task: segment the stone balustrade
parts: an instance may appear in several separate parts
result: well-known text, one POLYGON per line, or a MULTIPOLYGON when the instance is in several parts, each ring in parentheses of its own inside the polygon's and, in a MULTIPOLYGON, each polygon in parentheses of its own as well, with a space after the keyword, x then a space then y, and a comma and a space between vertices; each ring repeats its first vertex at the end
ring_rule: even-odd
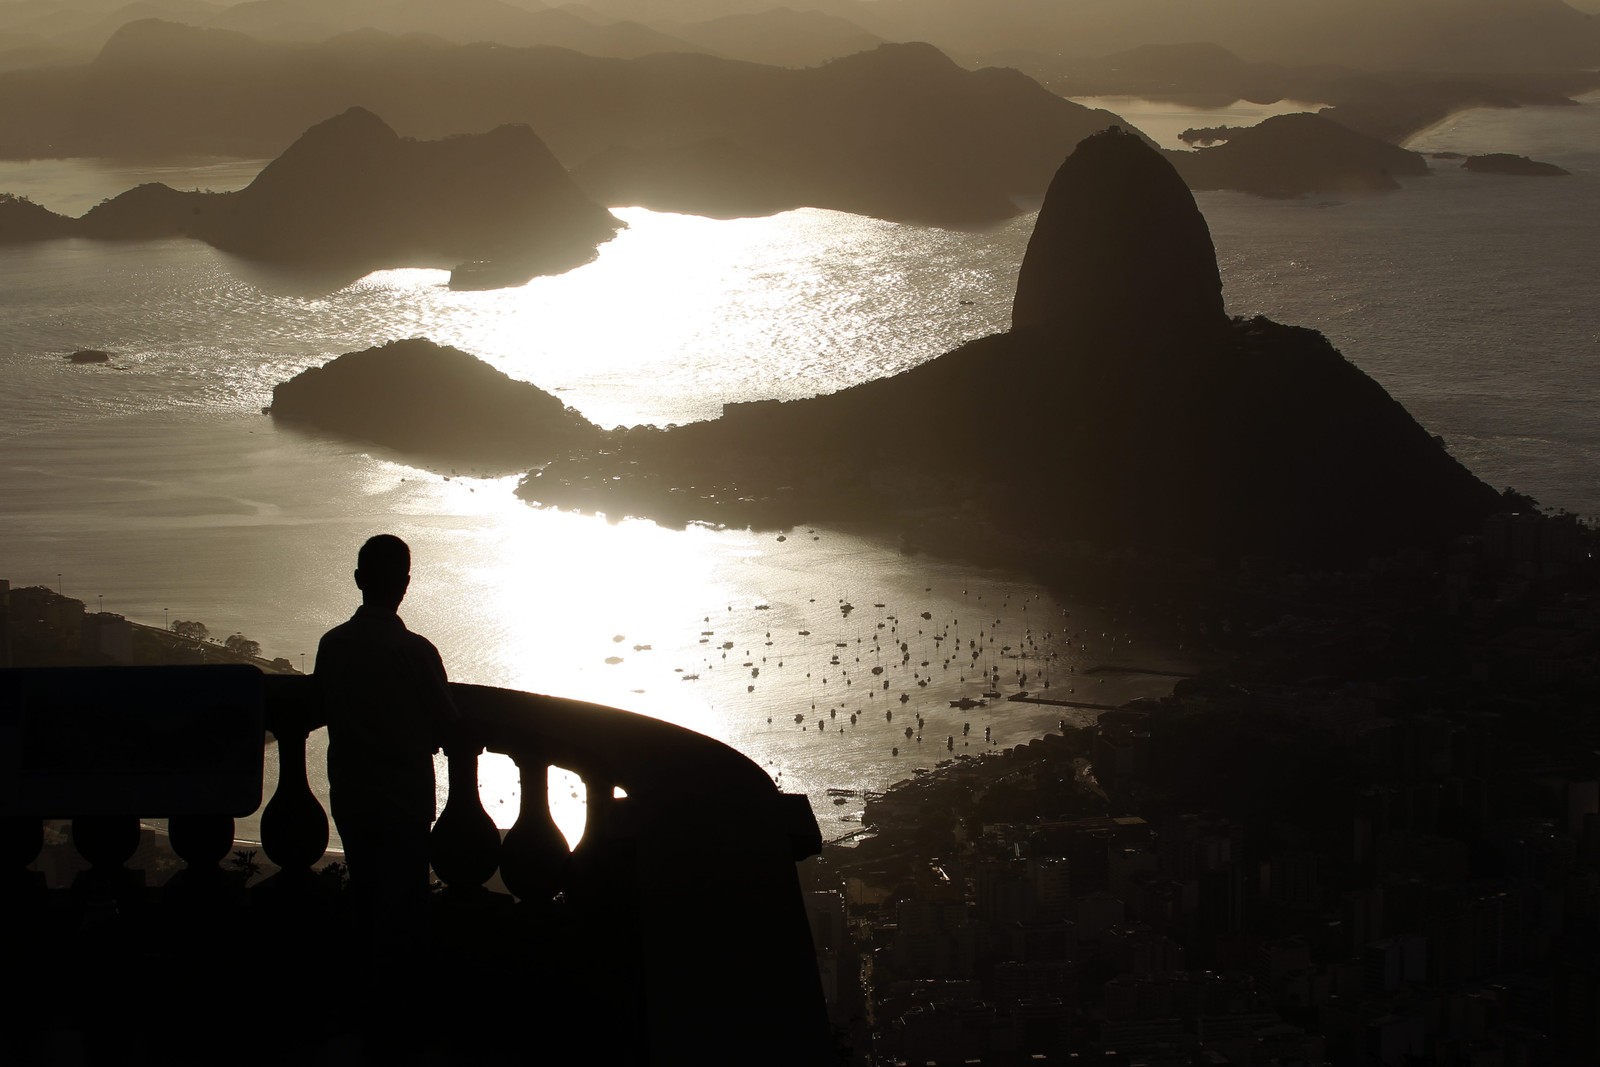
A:
MULTIPOLYGON (((435 939, 471 947, 451 958, 494 973, 494 992, 481 1000, 512 1012, 534 986, 548 1005, 584 1018, 607 1049, 592 1062, 707 1063, 819 1063, 833 1054, 795 863, 820 850, 820 832, 804 796, 782 794, 761 768, 724 744, 656 719, 582 702, 475 685, 451 685, 465 727, 448 749, 449 793, 429 843, 434 870, 445 889, 435 895, 435 939), (523 784, 521 814, 503 835, 484 810, 477 786, 478 755, 487 750, 514 760, 523 784), (551 766, 573 772, 586 786, 588 815, 580 841, 570 849, 544 801, 551 766), (510 896, 484 887, 496 876, 510 896)), ((308 784, 306 739, 323 724, 309 676, 265 676, 260 687, 261 720, 278 747, 279 780, 261 815, 261 848, 279 871, 259 887, 279 902, 314 895, 329 839, 329 818, 308 784)), ((73 845, 102 877, 114 883, 140 842, 139 818, 167 817, 171 847, 203 885, 234 847, 232 813, 215 811, 19 811, 0 790, 0 886, 15 903, 43 843, 43 818, 71 819, 73 845)), ((107 700, 114 703, 118 673, 150 668, 95 668, 104 673, 107 700)), ((241 913, 263 922, 269 909, 258 907, 241 913)))

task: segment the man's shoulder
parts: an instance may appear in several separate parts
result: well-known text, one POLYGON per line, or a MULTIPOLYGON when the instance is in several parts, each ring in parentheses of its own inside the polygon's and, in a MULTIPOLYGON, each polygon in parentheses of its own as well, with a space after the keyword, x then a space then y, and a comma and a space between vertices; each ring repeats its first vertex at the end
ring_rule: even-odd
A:
POLYGON ((319 648, 323 648, 349 642, 355 639, 361 630, 358 619, 352 618, 327 630, 322 636, 319 642, 319 648))
POLYGON ((404 639, 411 643, 417 654, 427 657, 442 664, 442 657, 434 644, 426 636, 407 630, 404 633, 404 639))
POLYGON ((363 651, 385 646, 393 648, 408 640, 409 634, 397 620, 391 620, 386 626, 384 620, 371 617, 358 611, 355 615, 325 632, 318 643, 319 659, 330 653, 336 655, 343 650, 347 650, 353 655, 359 655, 363 651))
POLYGON ((342 644, 383 645, 409 647, 435 656, 439 654, 435 645, 424 636, 406 628, 398 618, 374 619, 358 615, 331 628, 323 634, 318 647, 335 646, 342 644))
POLYGON ((322 641, 336 640, 345 635, 355 628, 357 622, 353 617, 328 629, 322 636, 322 641))

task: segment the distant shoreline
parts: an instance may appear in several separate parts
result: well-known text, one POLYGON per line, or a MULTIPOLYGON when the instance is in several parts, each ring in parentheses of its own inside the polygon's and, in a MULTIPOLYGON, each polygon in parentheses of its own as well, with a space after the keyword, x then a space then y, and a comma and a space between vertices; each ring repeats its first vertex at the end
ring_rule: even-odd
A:
MULTIPOLYGON (((1451 111, 1442 117, 1406 135, 1400 143, 1402 147, 1409 147, 1411 143, 1449 124, 1462 116, 1475 111, 1494 111, 1517 110, 1521 108, 1506 108, 1483 104, 1472 104, 1451 111)), ((1522 108, 1579 106, 1586 107, 1600 106, 1600 86, 1572 96, 1566 104, 1554 103, 1521 105, 1522 108)))

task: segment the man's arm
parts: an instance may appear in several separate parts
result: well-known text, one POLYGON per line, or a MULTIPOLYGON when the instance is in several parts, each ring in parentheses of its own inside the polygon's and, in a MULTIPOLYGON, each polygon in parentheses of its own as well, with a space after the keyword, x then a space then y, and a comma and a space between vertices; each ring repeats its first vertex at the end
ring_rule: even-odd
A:
POLYGON ((427 687, 425 702, 427 715, 436 748, 455 737, 462 721, 462 717, 449 692, 447 675, 440 655, 435 646, 424 638, 421 642, 425 649, 424 664, 425 683, 427 687))
POLYGON ((334 713, 337 700, 334 691, 339 672, 338 656, 335 650, 336 642, 331 642, 325 633, 319 642, 312 674, 313 688, 325 722, 330 720, 334 713))

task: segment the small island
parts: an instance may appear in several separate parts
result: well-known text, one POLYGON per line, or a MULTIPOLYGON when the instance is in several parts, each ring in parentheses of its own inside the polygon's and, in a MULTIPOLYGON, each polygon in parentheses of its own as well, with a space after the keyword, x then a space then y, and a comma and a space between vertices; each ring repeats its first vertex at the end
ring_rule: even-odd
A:
POLYGON ((268 413, 277 421, 377 445, 423 459, 504 472, 519 470, 560 452, 593 447, 602 441, 601 431, 549 393, 529 383, 517 381, 464 351, 415 337, 344 355, 319 368, 311 368, 276 386, 268 413))
POLYGON ((1170 153, 1170 160, 1192 190, 1233 189, 1270 197, 1295 197, 1316 193, 1399 190, 1399 177, 1426 177, 1430 170, 1421 155, 1351 129, 1319 114, 1299 113, 1269 117, 1253 127, 1221 127, 1184 130, 1183 141, 1204 146, 1199 151, 1170 153))
POLYGON ((78 365, 108 364, 112 357, 112 353, 103 350, 93 349, 80 349, 64 357, 66 361, 78 365))
POLYGON ((1507 153, 1492 153, 1484 155, 1468 156, 1462 164, 1462 169, 1477 173, 1538 177, 1567 176, 1570 172, 1554 164, 1532 160, 1528 157, 1507 153))

